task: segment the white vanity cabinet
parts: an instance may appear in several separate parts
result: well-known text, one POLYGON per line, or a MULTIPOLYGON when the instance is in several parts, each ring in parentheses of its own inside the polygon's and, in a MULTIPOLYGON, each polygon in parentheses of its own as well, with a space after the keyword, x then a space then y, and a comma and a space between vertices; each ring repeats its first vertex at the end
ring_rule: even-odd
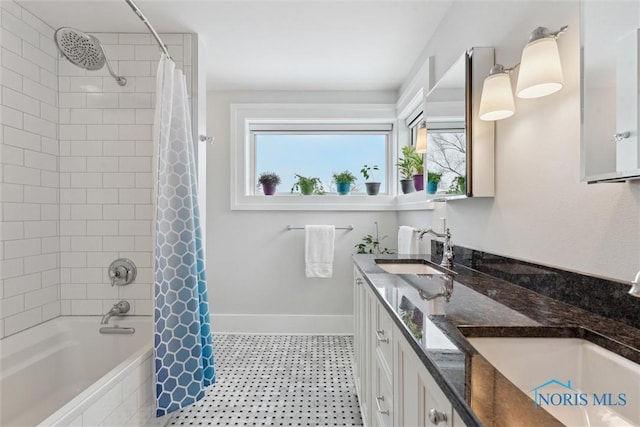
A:
POLYGON ((403 426, 412 427, 417 426, 464 427, 464 424, 424 365, 357 269, 354 267, 354 304, 355 322, 354 347, 355 351, 354 364, 354 375, 364 426, 399 427, 403 426))

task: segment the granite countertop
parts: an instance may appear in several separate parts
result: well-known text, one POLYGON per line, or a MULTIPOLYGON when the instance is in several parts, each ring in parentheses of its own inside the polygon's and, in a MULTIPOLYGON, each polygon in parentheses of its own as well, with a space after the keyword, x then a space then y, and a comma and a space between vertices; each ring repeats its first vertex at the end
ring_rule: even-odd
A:
POLYGON ((371 288, 467 426, 522 425, 524 419, 526 425, 547 426, 563 425, 541 407, 534 407, 532 399, 509 381, 470 345, 465 337, 572 337, 586 339, 635 362, 640 364, 640 330, 627 324, 601 316, 461 265, 454 265, 454 291, 448 303, 442 297, 427 301, 423 297, 436 294, 442 286, 443 276, 422 276, 385 273, 374 260, 381 258, 414 263, 416 259, 431 261, 431 255, 395 256, 353 255, 354 262, 371 288))

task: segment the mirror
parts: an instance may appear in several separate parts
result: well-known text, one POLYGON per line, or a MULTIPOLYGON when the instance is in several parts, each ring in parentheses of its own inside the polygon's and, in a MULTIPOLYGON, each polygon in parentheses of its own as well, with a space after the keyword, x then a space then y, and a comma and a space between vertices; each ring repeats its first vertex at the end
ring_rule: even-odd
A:
POLYGON ((640 151, 638 135, 639 109, 639 94, 640 2, 635 0, 597 1, 581 1, 581 84, 582 88, 581 105, 581 180, 589 183, 622 181, 633 178, 640 178, 640 151))
POLYGON ((478 110, 483 80, 493 64, 493 48, 473 48, 459 57, 427 94, 424 101, 423 114, 427 130, 427 149, 425 161, 427 188, 427 199, 432 200, 448 200, 469 197, 489 197, 494 195, 494 124, 490 122, 483 122, 478 119, 478 110), (439 178, 437 185, 433 183, 439 178))

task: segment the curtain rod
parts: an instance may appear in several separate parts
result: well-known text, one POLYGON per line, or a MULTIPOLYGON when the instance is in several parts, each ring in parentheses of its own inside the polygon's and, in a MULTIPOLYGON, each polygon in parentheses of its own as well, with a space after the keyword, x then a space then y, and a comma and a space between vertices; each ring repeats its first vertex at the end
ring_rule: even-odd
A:
POLYGON ((158 34, 141 11, 133 1, 134 0, 125 0, 125 1, 142 21, 147 27, 154 37, 164 54, 168 56, 171 59, 173 59, 169 53, 167 47, 161 39, 158 34))

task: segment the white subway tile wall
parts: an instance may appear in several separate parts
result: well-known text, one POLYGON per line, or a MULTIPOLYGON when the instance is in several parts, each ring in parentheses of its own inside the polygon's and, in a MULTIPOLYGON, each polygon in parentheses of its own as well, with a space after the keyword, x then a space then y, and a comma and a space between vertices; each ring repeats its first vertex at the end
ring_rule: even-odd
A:
MULTIPOLYGON (((94 33, 102 41, 115 73, 127 78, 127 86, 119 86, 104 68, 98 71, 83 71, 61 58, 58 63, 60 142, 59 166, 60 170, 61 308, 62 315, 101 315, 121 298, 131 302, 131 314, 152 315, 153 272, 152 267, 153 198, 152 160, 153 152, 152 138, 155 97, 155 78, 160 52, 155 40, 147 34, 94 33), (111 288, 107 272, 110 262, 120 257, 132 259, 138 268, 138 276, 132 285, 111 288)), ((162 35, 178 67, 184 70, 191 82, 191 64, 182 61, 184 51, 191 51, 192 35, 171 34, 162 35)))
POLYGON ((0 4, 0 21, 2 29, 0 40, 2 65, 0 69, 1 99, 0 161, 2 169, 0 176, 0 211, 1 215, 0 234, 0 338, 17 332, 60 315, 59 223, 58 118, 57 54, 53 38, 54 29, 13 2, 3 0, 0 4))
MULTIPOLYGON (((1 0, 0 5, 0 85, 0 338, 61 315, 101 315, 121 298, 131 302, 131 314, 152 315, 152 240, 153 224, 152 133, 155 97, 155 77, 160 51, 150 34, 93 33, 103 44, 115 72, 127 78, 127 86, 118 86, 105 68, 87 72, 59 56, 53 39, 54 29, 11 0, 1 0), (111 288, 107 271, 109 264, 118 257, 131 258, 139 268, 135 284, 111 288)), ((189 94, 192 80, 191 48, 194 34, 162 34, 178 67, 186 73, 189 94)))

